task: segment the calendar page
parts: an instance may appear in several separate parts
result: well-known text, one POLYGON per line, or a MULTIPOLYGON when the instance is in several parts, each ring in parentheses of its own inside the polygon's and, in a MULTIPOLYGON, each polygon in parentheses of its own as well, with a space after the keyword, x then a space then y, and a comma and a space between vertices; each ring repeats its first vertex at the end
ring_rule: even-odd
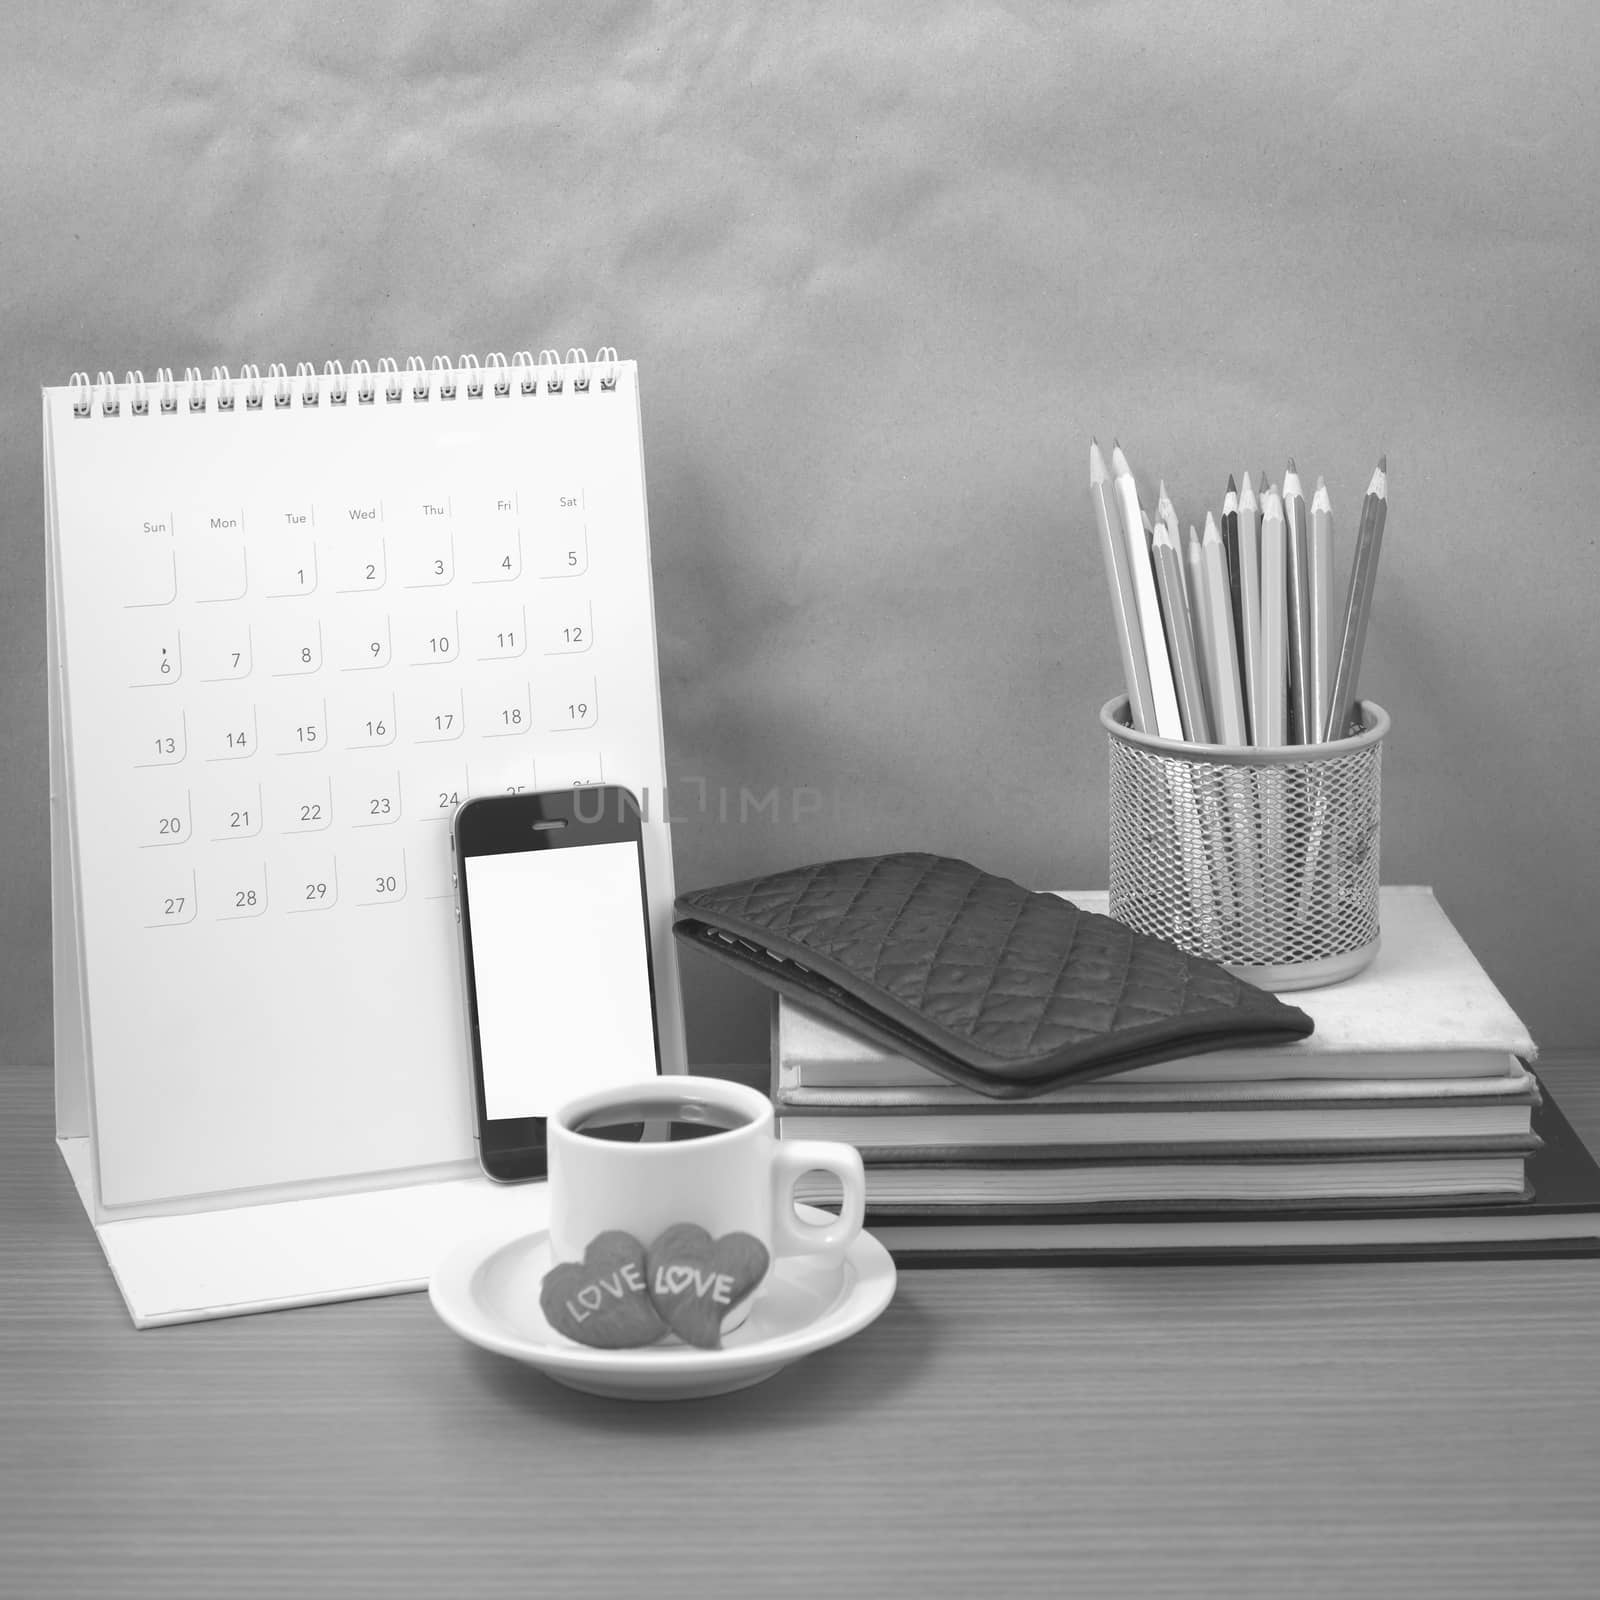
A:
POLYGON ((604 385, 588 366, 499 369, 504 391, 464 368, 369 380, 190 381, 45 391, 63 744, 93 1138, 101 1206, 113 1208, 430 1168, 472 1159, 473 1145, 450 848, 450 818, 466 796, 604 782, 628 786, 649 808, 646 850, 666 1061, 681 1055, 669 921, 672 886, 636 369, 617 362, 604 385))

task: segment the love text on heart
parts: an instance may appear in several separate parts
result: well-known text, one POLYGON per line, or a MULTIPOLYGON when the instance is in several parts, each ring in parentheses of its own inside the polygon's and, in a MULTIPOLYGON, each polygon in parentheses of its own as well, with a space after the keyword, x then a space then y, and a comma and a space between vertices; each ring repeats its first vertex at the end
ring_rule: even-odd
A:
POLYGON ((625 1263, 611 1272, 580 1288, 574 1297, 568 1299, 565 1306, 576 1323, 582 1323, 604 1306, 608 1298, 619 1301, 646 1288, 645 1279, 638 1266, 632 1263, 625 1263))
POLYGON ((692 1289, 697 1297, 703 1299, 709 1295, 713 1302, 726 1306, 731 1304, 735 1285, 732 1275, 685 1264, 664 1264, 657 1266, 651 1291, 658 1295, 677 1295, 692 1289))

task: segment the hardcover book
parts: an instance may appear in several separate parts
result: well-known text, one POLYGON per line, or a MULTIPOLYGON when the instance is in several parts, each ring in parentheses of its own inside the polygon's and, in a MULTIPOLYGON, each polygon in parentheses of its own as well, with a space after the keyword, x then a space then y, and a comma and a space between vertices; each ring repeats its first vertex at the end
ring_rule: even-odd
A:
MULTIPOLYGON (((1534 1042, 1426 886, 1399 886, 1380 891, 1381 949, 1368 969, 1341 984, 1295 992, 1294 1003, 1314 1018, 1315 1031, 1296 1043, 1208 1053, 1131 1069, 1109 1081, 1119 1088, 1136 1083, 1212 1083, 1275 1080, 1420 1080, 1516 1077, 1536 1054, 1534 1042)), ((775 1003, 772 1036, 774 1087, 779 1100, 796 1089, 936 1088, 942 1079, 865 1041, 781 996, 775 1003)), ((1066 897, 1087 910, 1105 911, 1106 892, 1069 892, 1066 897)), ((1107 1084, 1104 1080, 1059 1091, 1068 1104, 1107 1084)))
POLYGON ((1533 1117, 1540 1148, 1527 1158, 1525 1198, 1510 1203, 1407 1198, 1234 1205, 1201 1203, 1133 1208, 1083 1206, 1007 1213, 999 1207, 962 1214, 948 1209, 892 1216, 868 1211, 868 1225, 903 1266, 1046 1262, 1065 1265, 1330 1259, 1431 1259, 1451 1255, 1600 1255, 1600 1169, 1547 1090, 1533 1117))

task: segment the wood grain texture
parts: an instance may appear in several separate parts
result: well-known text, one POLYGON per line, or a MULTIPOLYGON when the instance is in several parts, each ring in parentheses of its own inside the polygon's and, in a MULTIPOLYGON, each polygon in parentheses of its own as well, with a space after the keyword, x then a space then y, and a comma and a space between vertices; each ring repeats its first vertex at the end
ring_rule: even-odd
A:
MULTIPOLYGON (((0 1283, 0 1525, 8 1595, 158 1597, 648 1594, 657 1597, 1000 1594, 1592 1596, 1600 1579, 1600 1268, 1594 1261, 911 1272, 876 1326, 753 1390, 711 1401, 652 1407, 583 1397, 455 1340, 419 1295, 134 1333, 52 1144, 47 1073, 0 1074, 0 1283)), ((1600 1139, 1600 1059, 1549 1062, 1545 1074, 1590 1144, 1600 1139)))

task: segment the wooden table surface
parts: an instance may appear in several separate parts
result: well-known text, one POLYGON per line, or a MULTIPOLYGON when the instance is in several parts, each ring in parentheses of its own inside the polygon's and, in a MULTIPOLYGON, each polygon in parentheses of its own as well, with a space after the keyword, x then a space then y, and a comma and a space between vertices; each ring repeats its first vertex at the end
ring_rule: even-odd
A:
MULTIPOLYGON (((1572 1260, 1275 1266, 910 1271, 875 1326, 756 1388, 716 1400, 661 1406, 586 1398, 456 1340, 416 1295, 134 1333, 53 1145, 48 1074, 16 1069, 0 1077, 0 1593, 28 1600, 56 1597, 433 1596, 1016 1596, 1585 1596, 1600 1594, 1600 1261, 1572 1260)), ((1592 1147, 1600 1142, 1600 1059, 1547 1063, 1545 1076, 1592 1147)))

